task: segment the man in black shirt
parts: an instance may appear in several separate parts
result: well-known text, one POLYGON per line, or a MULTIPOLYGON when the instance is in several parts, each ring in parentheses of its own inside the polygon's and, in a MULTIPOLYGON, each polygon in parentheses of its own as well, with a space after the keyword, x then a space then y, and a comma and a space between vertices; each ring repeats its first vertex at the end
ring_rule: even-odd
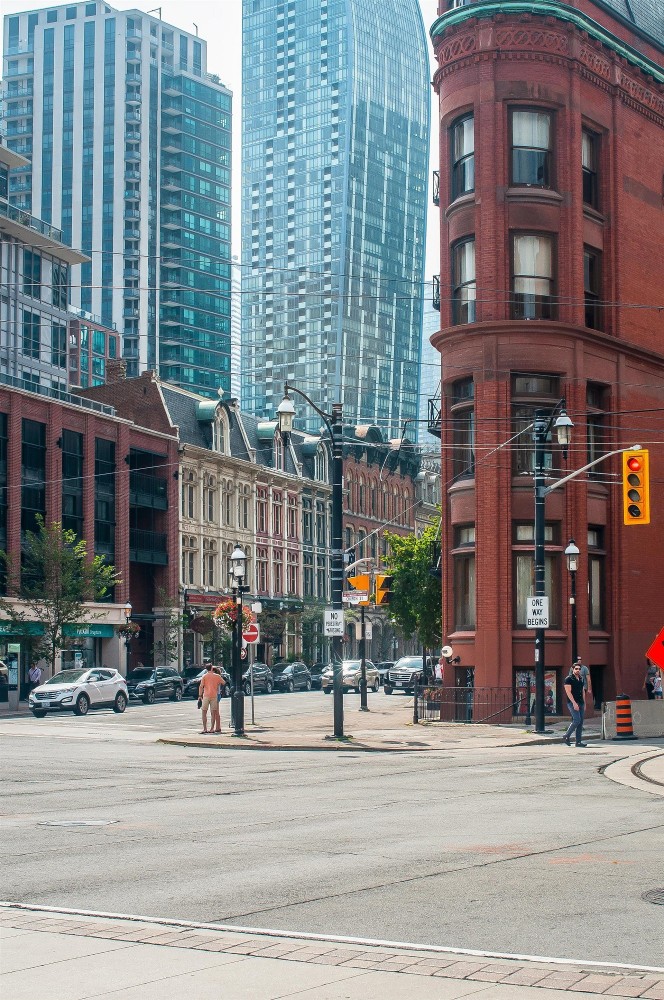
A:
POLYGON ((576 661, 564 681, 564 689, 566 694, 568 708, 572 717, 572 720, 564 737, 563 740, 569 747, 572 734, 576 731, 575 743, 576 747, 584 747, 588 745, 582 742, 582 736, 585 708, 585 692, 580 663, 576 661))

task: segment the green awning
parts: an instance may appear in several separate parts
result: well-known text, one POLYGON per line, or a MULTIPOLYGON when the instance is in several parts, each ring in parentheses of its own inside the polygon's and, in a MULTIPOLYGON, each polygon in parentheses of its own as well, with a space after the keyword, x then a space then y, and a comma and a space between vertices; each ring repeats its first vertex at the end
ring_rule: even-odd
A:
POLYGON ((44 634, 44 628, 42 624, 35 622, 12 622, 4 621, 0 623, 0 635, 30 635, 35 636, 44 634))
POLYGON ((96 638, 112 638, 114 634, 114 629, 112 625, 100 624, 72 624, 63 626, 63 635, 68 637, 87 638, 91 637, 96 638))

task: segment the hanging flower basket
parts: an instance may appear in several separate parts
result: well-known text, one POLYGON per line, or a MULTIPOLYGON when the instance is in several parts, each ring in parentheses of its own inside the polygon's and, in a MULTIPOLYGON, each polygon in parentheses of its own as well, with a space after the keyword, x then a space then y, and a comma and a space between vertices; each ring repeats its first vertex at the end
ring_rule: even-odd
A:
POLYGON ((120 636, 121 636, 125 639, 131 639, 136 638, 140 633, 142 627, 133 621, 119 627, 118 631, 120 636))
MULTIPOLYGON (((238 610, 238 606, 235 600, 229 598, 221 602, 215 609, 212 616, 214 623, 218 628, 227 633, 231 632, 237 617, 238 610)), ((242 625, 243 629, 257 620, 254 614, 248 607, 242 606, 242 625)))

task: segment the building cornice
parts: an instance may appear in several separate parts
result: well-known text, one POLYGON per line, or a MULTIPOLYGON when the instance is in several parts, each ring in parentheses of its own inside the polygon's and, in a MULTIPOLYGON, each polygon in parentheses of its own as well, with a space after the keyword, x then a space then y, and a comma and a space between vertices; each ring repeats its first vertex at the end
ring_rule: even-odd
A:
MULTIPOLYGON (((435 47, 436 38, 441 38, 448 29, 472 20, 490 19, 512 14, 522 17, 528 15, 538 18, 553 18, 571 25, 608 48, 632 65, 661 84, 664 84, 664 69, 655 62, 612 34, 584 13, 556 0, 507 0, 478 0, 470 5, 453 9, 440 16, 431 27, 430 35, 435 47)), ((656 39, 651 39, 651 45, 657 46, 656 39)))
POLYGON ((583 341, 615 354, 622 354, 655 370, 660 370, 664 380, 664 355, 602 332, 561 322, 540 320, 522 322, 506 320, 456 326, 443 329, 432 337, 432 345, 440 352, 454 346, 466 347, 471 338, 502 337, 511 337, 522 335, 530 340, 539 335, 544 337, 552 335, 562 339, 567 337, 574 342, 583 341))

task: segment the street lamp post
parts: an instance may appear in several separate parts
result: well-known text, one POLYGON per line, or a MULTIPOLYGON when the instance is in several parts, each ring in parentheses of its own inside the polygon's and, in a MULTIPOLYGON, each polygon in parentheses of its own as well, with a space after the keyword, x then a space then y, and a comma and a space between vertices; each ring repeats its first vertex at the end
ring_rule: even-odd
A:
POLYGON ((578 654, 577 621, 576 590, 576 573, 578 569, 580 551, 573 539, 571 539, 565 550, 567 565, 571 580, 571 592, 569 601, 571 608, 571 650, 572 664, 576 661, 578 654))
MULTIPOLYGON (((284 397, 277 409, 280 433, 286 447, 293 427, 295 408, 288 394, 293 391, 305 400, 323 420, 330 436, 332 455, 332 475, 331 479, 332 495, 331 576, 331 603, 334 610, 343 612, 343 577, 344 573, 342 528, 343 512, 343 434, 341 402, 332 404, 332 414, 326 414, 302 391, 286 383, 284 397)), ((344 736, 342 671, 343 636, 332 636, 334 737, 340 739, 344 736)))
MULTIPOLYGON (((131 637, 128 631, 125 637, 126 655, 126 672, 128 675, 129 671, 131 649, 131 637)), ((132 612, 132 605, 128 600, 123 608, 126 626, 128 627, 130 623, 132 612)))
POLYGON ((243 594, 247 588, 242 585, 245 576, 247 556, 243 550, 237 542, 235 548, 230 557, 231 571, 236 604, 236 613, 232 633, 232 660, 234 684, 233 705, 234 735, 238 737, 244 736, 244 693, 242 679, 242 662, 241 658, 242 640, 242 607, 243 594))
MULTIPOLYGON (((565 453, 570 443, 572 422, 565 410, 565 400, 561 399, 551 411, 537 409, 533 425, 533 433, 535 445, 535 469, 534 480, 535 504, 535 597, 545 597, 545 500, 548 492, 545 482, 545 472, 544 463, 548 436, 552 428, 556 430, 558 443, 565 453)), ((545 628, 536 628, 535 642, 536 732, 541 733, 545 732, 545 628)))

